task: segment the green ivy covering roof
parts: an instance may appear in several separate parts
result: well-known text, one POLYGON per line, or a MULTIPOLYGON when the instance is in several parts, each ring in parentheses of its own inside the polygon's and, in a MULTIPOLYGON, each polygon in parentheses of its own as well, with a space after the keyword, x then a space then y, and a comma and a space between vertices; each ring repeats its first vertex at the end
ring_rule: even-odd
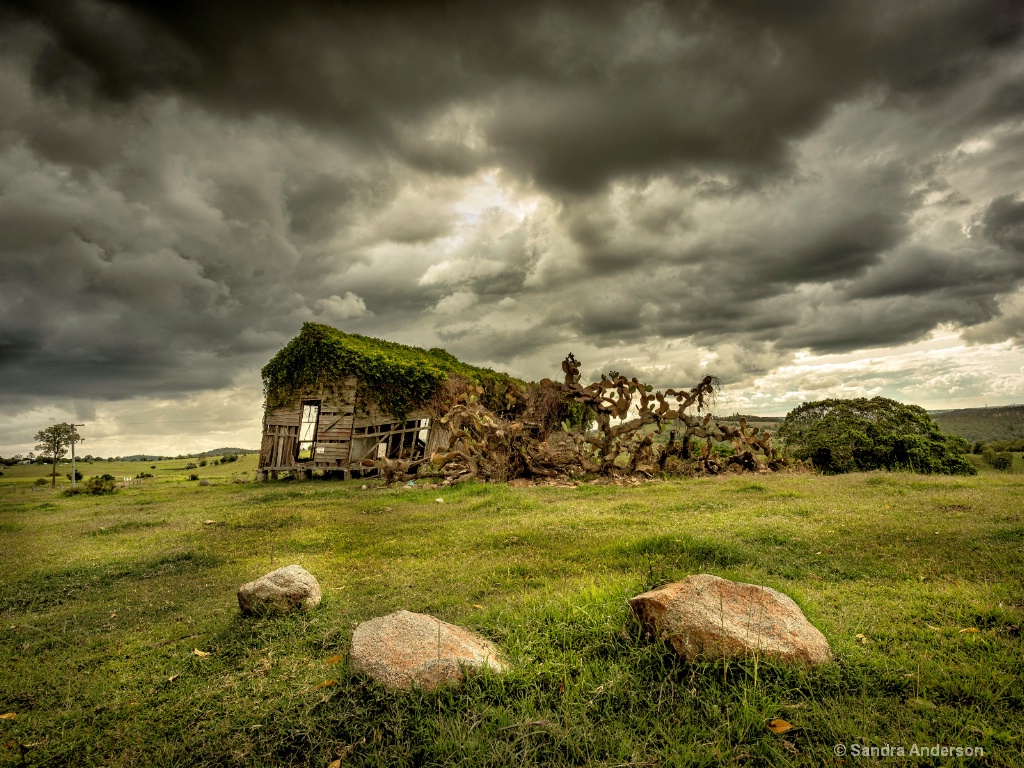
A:
POLYGON ((444 350, 437 348, 428 350, 344 332, 323 324, 308 322, 303 324, 301 332, 274 356, 261 370, 268 409, 293 404, 309 392, 336 391, 345 376, 354 375, 360 382, 361 397, 370 397, 387 413, 402 419, 408 412, 424 406, 451 375, 460 376, 483 387, 485 403, 496 410, 502 410, 508 388, 525 386, 524 382, 502 373, 465 364, 444 350))

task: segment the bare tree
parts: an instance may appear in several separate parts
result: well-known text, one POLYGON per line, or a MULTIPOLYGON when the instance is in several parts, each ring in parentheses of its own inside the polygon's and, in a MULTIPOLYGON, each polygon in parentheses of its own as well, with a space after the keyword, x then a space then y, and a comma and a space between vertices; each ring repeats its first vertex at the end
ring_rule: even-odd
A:
POLYGON ((58 461, 66 455, 69 447, 81 440, 74 425, 64 422, 39 431, 34 437, 37 442, 36 449, 41 455, 52 459, 51 487, 55 487, 56 470, 58 461))

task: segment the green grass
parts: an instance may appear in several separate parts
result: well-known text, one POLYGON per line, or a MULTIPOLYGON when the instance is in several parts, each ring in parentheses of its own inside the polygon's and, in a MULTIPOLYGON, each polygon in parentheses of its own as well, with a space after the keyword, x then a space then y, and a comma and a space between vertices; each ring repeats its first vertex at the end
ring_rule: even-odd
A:
MULTIPOLYGON (((238 460, 214 466, 213 459, 207 459, 207 466, 186 470, 186 465, 190 463, 198 464, 199 458, 167 459, 152 461, 112 461, 76 462, 76 470, 85 478, 107 474, 113 475, 119 482, 130 480, 146 485, 186 482, 191 474, 213 482, 230 482, 234 480, 254 480, 258 454, 240 454, 238 460), (154 477, 135 480, 140 473, 148 473, 154 477)), ((0 467, 0 501, 11 499, 20 492, 49 490, 49 484, 44 488, 36 488, 32 485, 39 478, 51 479, 52 465, 33 465, 0 467)), ((70 460, 59 463, 56 481, 58 488, 62 490, 70 487, 69 477, 71 470, 70 460)))
POLYGON ((1024 556, 1024 477, 990 470, 970 478, 878 473, 832 477, 793 475, 709 478, 632 486, 391 488, 332 482, 232 483, 232 472, 252 471, 252 458, 205 469, 212 485, 184 481, 183 461, 159 462, 154 479, 110 497, 67 497, 49 490, 28 490, 33 477, 0 477, 0 712, 18 715, 0 722, 0 764, 109 766, 284 765, 468 765, 835 765, 834 744, 982 746, 985 765, 1017 766, 1024 755, 1024 556), (656 585, 700 571, 771 586, 790 594, 831 642, 837 661, 815 670, 783 668, 766 661, 686 664, 664 645, 645 638, 627 609, 627 598, 656 585), (501 645, 513 670, 434 693, 392 694, 347 671, 347 653, 354 624, 401 608, 426 612, 479 631, 501 645), (317 576, 325 596, 317 611, 286 618, 243 619, 234 597, 238 584, 295 561, 317 576), (777 736, 766 725, 779 716, 795 729, 777 736))

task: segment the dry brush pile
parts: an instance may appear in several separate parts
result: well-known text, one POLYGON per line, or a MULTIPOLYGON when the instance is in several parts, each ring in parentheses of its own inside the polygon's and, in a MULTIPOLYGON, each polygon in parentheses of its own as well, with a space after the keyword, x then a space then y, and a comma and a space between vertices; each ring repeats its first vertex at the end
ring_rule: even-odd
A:
POLYGON ((507 393, 505 408, 498 413, 482 403, 483 390, 475 385, 448 387, 433 403, 450 435, 448 449, 434 452, 427 461, 379 460, 369 462, 387 482, 432 474, 452 483, 475 478, 486 481, 587 476, 654 478, 662 474, 716 474, 726 471, 772 471, 788 464, 772 444, 770 434, 750 427, 742 417, 736 427, 713 420, 708 410, 720 381, 709 375, 689 390, 659 390, 613 371, 596 383, 582 385, 579 363, 571 353, 562 363, 563 381, 546 380, 507 393), (731 445, 731 456, 714 449, 716 443, 731 445), (667 441, 658 437, 668 431, 667 441))

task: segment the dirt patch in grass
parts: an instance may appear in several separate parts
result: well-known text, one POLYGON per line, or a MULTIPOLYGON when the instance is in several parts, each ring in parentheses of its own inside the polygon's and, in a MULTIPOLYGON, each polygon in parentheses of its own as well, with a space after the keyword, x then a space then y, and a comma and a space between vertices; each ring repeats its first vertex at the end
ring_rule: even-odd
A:
POLYGON ((87 535, 94 536, 114 535, 132 531, 157 527, 168 525, 168 520, 141 521, 137 520, 126 521, 105 526, 87 532, 87 535))

